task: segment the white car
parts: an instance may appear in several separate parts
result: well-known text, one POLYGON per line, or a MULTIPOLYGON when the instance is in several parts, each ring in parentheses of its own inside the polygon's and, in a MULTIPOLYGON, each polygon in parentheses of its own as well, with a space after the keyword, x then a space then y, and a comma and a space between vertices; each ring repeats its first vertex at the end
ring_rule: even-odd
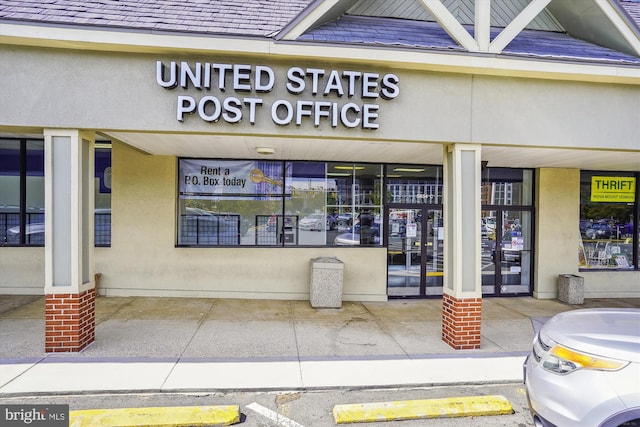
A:
POLYGON ((325 229, 327 221, 327 217, 323 214, 311 214, 304 218, 299 221, 299 226, 301 230, 319 231, 323 231, 325 229))
POLYGON ((558 314, 545 323, 534 339, 532 351, 525 362, 524 378, 529 405, 536 427, 612 427, 640 425, 640 309, 613 309, 581 309, 558 314))

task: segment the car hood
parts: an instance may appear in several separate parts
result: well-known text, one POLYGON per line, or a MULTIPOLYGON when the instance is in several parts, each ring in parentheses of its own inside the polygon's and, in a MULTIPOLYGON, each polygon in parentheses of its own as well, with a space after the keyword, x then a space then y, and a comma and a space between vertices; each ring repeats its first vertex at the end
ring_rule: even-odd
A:
POLYGON ((558 314, 545 323, 540 332, 543 341, 549 340, 575 350, 606 357, 636 362, 640 362, 640 309, 612 309, 604 308, 602 309, 586 309, 574 310, 558 314))
POLYGON ((305 217, 301 219, 300 218, 300 222, 312 222, 325 221, 326 219, 322 217, 305 217))
POLYGON ((359 234, 349 233, 344 233, 339 235, 334 239, 334 243, 340 244, 359 245, 360 243, 360 236, 359 234))
MULTIPOLYGON (((25 231, 27 235, 33 234, 44 233, 45 231, 45 224, 43 223, 30 223, 32 224, 27 224, 25 228, 25 231)), ((9 229, 8 228, 8 233, 16 235, 20 233, 20 226, 15 226, 9 229)))

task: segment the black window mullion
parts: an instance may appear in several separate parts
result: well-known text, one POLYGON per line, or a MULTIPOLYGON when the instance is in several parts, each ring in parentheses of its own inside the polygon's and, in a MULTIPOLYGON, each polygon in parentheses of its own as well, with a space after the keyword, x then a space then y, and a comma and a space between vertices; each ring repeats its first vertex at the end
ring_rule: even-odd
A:
POLYGON ((20 245, 26 245, 27 211, 27 196, 26 192, 27 164, 27 143, 26 139, 20 139, 20 162, 19 185, 20 198, 19 205, 19 228, 20 226, 19 241, 20 245))
POLYGON ((632 234, 632 251, 634 270, 640 270, 640 253, 639 249, 640 243, 640 231, 639 233, 640 228, 639 224, 640 218, 640 185, 637 184, 640 182, 640 173, 635 174, 636 182, 635 208, 632 214, 633 215, 632 222, 633 229, 632 234))
MULTIPOLYGON (((285 247, 286 244, 284 236, 284 232, 286 213, 286 188, 287 184, 286 179, 287 179, 286 172, 286 161, 282 161, 281 164, 282 187, 280 195, 281 199, 281 210, 280 229, 276 229, 276 239, 280 239, 280 246, 285 247)), ((276 227, 278 227, 278 221, 276 221, 276 227)))

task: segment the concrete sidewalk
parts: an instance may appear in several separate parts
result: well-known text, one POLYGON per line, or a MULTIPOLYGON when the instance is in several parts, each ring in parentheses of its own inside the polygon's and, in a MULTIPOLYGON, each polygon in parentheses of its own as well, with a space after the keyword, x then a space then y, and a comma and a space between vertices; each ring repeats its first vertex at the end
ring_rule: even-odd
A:
POLYGON ((342 309, 313 309, 307 301, 99 297, 96 302, 96 341, 82 352, 75 354, 44 354, 44 297, 2 295, 0 299, 0 396, 88 392, 314 389, 340 387, 372 387, 483 383, 521 381, 522 363, 529 350, 536 329, 554 314, 571 309, 593 307, 640 307, 640 299, 616 299, 586 300, 584 305, 572 306, 553 300, 537 300, 529 297, 483 299, 482 349, 456 352, 441 341, 441 300, 394 300, 387 302, 359 303, 345 302, 342 309))

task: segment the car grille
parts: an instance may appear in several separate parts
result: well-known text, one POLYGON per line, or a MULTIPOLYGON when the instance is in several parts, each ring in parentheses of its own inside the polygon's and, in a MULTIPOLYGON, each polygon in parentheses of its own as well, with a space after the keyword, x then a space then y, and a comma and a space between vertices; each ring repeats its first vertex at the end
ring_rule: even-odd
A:
POLYGON ((541 361, 547 351, 548 352, 551 348, 551 346, 542 341, 539 333, 534 343, 532 350, 532 354, 534 358, 537 362, 541 361))
POLYGON ((540 362, 542 358, 542 356, 538 354, 537 348, 536 347, 538 346, 534 346, 532 350, 532 354, 534 358, 537 362, 540 362))
POLYGON ((551 346, 543 342, 541 337, 539 333, 538 335, 538 342, 542 348, 545 352, 550 350, 551 348, 551 346))

